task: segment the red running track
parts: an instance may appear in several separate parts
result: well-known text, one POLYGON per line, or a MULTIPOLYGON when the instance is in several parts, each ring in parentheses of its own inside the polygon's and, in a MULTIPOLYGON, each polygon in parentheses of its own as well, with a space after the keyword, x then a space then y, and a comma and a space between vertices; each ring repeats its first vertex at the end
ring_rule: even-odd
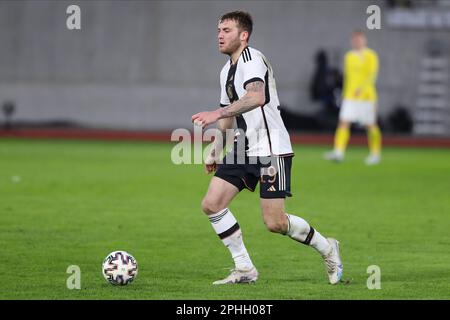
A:
MULTIPOLYGON (((0 129, 0 138, 48 139, 65 139, 88 140, 110 140, 133 141, 144 141, 167 142, 171 142, 171 132, 136 131, 114 130, 84 129, 48 129, 40 128, 38 129, 16 129, 10 130, 0 129)), ((383 135, 383 146, 439 148, 450 148, 450 137, 427 137, 405 136, 383 135)), ((327 145, 331 146, 333 142, 333 135, 329 134, 295 133, 291 135, 291 140, 293 144, 317 145, 327 145)), ((350 144, 355 145, 366 145, 367 141, 365 135, 354 135, 350 138, 350 144)))

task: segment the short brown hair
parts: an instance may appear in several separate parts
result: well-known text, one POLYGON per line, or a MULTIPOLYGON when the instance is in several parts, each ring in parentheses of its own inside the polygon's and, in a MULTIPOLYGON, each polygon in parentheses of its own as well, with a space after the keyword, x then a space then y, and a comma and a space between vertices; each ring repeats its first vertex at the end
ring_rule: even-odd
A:
POLYGON ((364 31, 363 31, 359 29, 355 30, 354 30, 351 35, 354 36, 361 36, 365 37, 365 35, 364 31))
POLYGON ((231 20, 235 21, 240 29, 248 32, 249 36, 247 40, 249 39, 253 29, 253 20, 251 16, 248 12, 242 11, 234 11, 225 14, 220 17, 219 22, 222 22, 226 20, 231 20))

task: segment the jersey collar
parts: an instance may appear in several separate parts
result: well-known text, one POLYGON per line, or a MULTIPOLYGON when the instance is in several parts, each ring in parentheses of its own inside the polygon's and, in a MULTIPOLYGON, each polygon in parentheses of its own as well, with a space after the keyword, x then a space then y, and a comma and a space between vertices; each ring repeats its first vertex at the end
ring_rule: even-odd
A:
MULTIPOLYGON (((244 51, 248 48, 251 48, 248 45, 247 46, 243 48, 235 64, 237 64, 240 58, 241 59, 243 56, 244 51)), ((230 66, 232 66, 233 65, 231 57, 230 56, 229 63, 230 61, 230 66)))

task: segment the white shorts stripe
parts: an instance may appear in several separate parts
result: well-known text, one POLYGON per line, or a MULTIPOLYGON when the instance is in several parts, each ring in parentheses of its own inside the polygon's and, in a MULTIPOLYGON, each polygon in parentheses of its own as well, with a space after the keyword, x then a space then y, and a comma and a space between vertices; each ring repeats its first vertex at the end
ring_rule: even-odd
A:
POLYGON ((280 159, 282 158, 278 158, 277 161, 278 161, 277 165, 278 165, 277 171, 279 183, 278 188, 278 190, 282 190, 280 174, 281 168, 281 164, 280 159))

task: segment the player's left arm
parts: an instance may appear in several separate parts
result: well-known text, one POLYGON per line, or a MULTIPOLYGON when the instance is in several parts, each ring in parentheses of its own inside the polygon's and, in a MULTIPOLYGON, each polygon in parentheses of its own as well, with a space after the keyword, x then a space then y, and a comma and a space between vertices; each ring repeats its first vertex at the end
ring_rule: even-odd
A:
POLYGON ((379 64, 377 53, 373 52, 368 60, 367 70, 367 74, 366 78, 362 83, 360 87, 361 90, 365 90, 366 87, 371 85, 375 85, 378 76, 379 64))
POLYGON ((377 54, 374 54, 373 59, 370 70, 372 84, 375 84, 377 80, 378 76, 379 68, 379 59, 377 54))
POLYGON ((207 111, 198 113, 192 116, 192 121, 204 127, 210 124, 214 123, 220 119, 228 118, 240 115, 256 108, 264 105, 265 101, 265 84, 263 80, 259 79, 249 83, 245 86, 246 94, 242 98, 227 106, 222 108, 219 108, 213 111, 207 111))
POLYGON ((245 90, 248 92, 240 99, 226 107, 218 109, 220 112, 220 119, 227 118, 240 115, 256 108, 264 105, 265 101, 265 86, 264 82, 260 80, 257 80, 246 85, 245 90))

